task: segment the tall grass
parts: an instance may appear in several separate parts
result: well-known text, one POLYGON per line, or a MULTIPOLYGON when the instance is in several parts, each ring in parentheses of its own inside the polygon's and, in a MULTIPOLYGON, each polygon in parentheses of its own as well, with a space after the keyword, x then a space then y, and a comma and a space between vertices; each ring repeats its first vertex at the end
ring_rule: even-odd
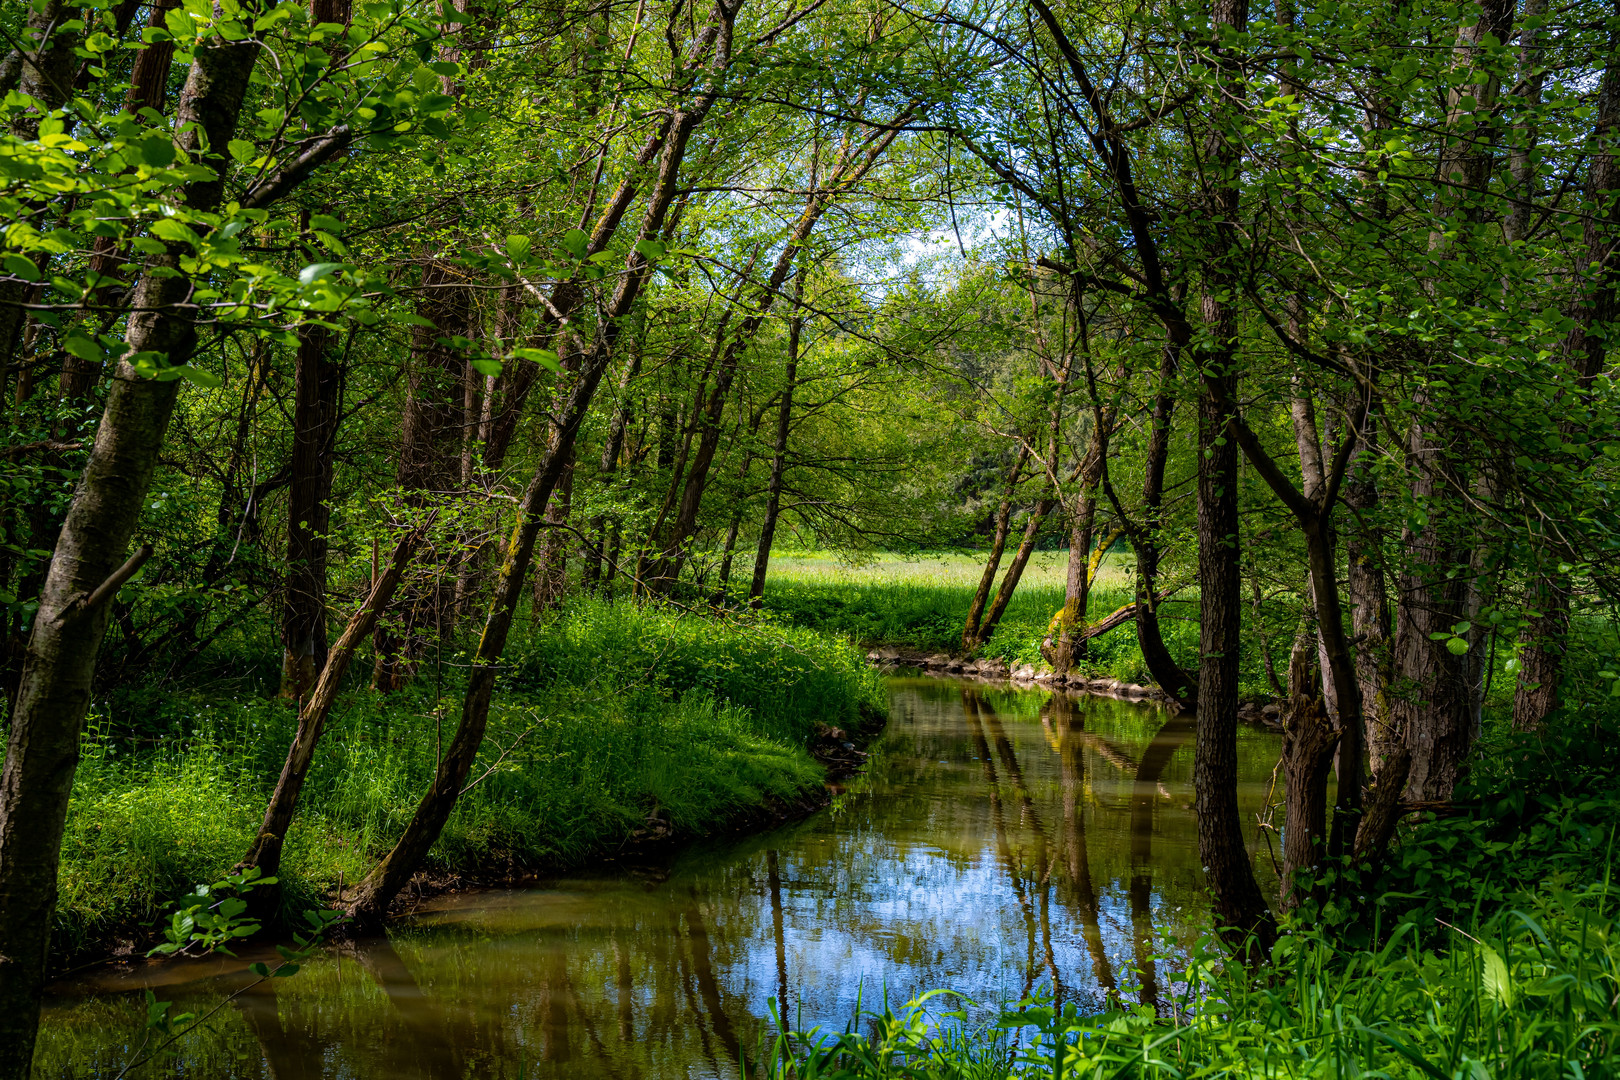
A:
MULTIPOLYGON (((677 833, 698 836, 774 800, 788 800, 820 782, 821 770, 803 747, 813 724, 857 725, 883 708, 880 683, 853 648, 809 630, 760 622, 716 622, 633 605, 581 602, 513 644, 474 778, 431 856, 431 869, 448 874, 511 868, 562 868, 618 846, 653 815, 677 833)), ((106 946, 118 937, 139 937, 173 897, 225 870, 245 853, 295 727, 292 710, 266 696, 218 697, 206 685, 184 692, 130 691, 100 705, 75 784, 63 854, 55 941, 68 957, 106 946)), ((426 677, 400 693, 382 697, 357 686, 335 709, 302 798, 284 860, 289 904, 298 907, 340 880, 355 881, 399 834, 425 788, 456 722, 457 685, 426 677)))

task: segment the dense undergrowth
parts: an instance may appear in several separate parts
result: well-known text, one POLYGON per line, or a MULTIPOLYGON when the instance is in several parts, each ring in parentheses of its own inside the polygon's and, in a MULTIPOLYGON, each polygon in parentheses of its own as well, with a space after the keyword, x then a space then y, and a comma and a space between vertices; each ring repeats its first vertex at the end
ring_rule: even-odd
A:
MULTIPOLYGON (((619 845, 654 813, 675 834, 694 835, 815 786, 822 772, 804 746, 814 724, 859 725, 882 711, 880 686, 855 649, 813 631, 761 622, 728 622, 632 605, 580 600, 512 646, 482 756, 431 859, 431 870, 445 873, 566 866, 619 845)), ((274 683, 205 681, 196 685, 121 690, 97 705, 77 777, 64 845, 54 942, 62 958, 102 949, 121 937, 139 937, 173 898, 228 868, 245 853, 296 724, 292 709, 273 699, 274 683)), ((284 860, 285 903, 296 909, 341 880, 356 881, 398 835, 431 777, 439 747, 455 729, 459 667, 448 658, 441 671, 427 670, 414 686, 387 697, 365 689, 362 669, 334 712, 306 787, 284 860)), ((253 671, 258 657, 243 656, 240 668, 253 671)))
POLYGON ((942 991, 898 1009, 880 1009, 842 1033, 815 1031, 780 1037, 767 1055, 769 1075, 807 1080, 1110 1077, 1375 1077, 1447 1080, 1620 1077, 1620 882, 1615 875, 1620 825, 1620 723, 1571 720, 1565 735, 1544 741, 1514 736, 1489 743, 1458 795, 1455 812, 1407 828, 1393 856, 1377 870, 1347 878, 1326 874, 1320 884, 1344 898, 1291 923, 1271 954, 1271 963, 1252 970, 1226 961, 1210 938, 1184 962, 1171 998, 1150 1005, 1126 1002, 1098 1016, 1038 997, 1006 1009, 988 1025, 971 1026, 959 999, 942 991))

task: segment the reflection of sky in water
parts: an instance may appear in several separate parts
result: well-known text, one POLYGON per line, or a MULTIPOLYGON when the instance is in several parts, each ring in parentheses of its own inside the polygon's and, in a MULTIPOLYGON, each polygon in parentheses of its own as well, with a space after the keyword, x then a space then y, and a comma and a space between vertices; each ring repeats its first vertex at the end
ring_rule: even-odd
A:
MULTIPOLYGON (((1131 1000, 1152 1001, 1164 976, 1151 965, 1163 930, 1184 944, 1203 899, 1191 802, 1191 725, 1149 708, 1095 699, 1072 701, 1041 692, 977 691, 938 679, 894 679, 892 717, 866 774, 842 796, 842 807, 760 836, 688 851, 672 864, 578 876, 538 889, 446 897, 392 940, 340 951, 266 993, 263 987, 235 1000, 212 1030, 189 1039, 155 1074, 232 1077, 507 1076, 654 1077, 736 1075, 736 1058, 766 1035, 766 1001, 786 991, 789 1022, 842 1029, 863 994, 866 1009, 946 986, 991 1006, 1045 986, 1086 1007, 1100 1006, 1117 986, 1131 1000)), ((71 988, 48 1007, 41 1059, 44 1077, 117 1072, 144 1010, 133 978, 112 976, 71 988)), ((153 969, 181 1009, 205 1009, 242 984, 239 962, 153 969)), ((1245 820, 1258 808, 1278 750, 1274 735, 1244 730, 1239 750, 1245 820)))

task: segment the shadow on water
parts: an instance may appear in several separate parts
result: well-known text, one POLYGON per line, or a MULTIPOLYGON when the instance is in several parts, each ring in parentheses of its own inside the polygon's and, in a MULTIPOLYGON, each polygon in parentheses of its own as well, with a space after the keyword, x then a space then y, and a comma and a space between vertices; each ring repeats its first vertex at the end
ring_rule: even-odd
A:
MULTIPOLYGON (((774 998, 789 1024, 843 1029, 858 1002, 901 1001, 933 986, 955 988, 989 1007, 1040 989, 1089 1009, 1129 996, 1157 1008, 1164 992, 1154 955, 1185 948, 1202 920, 1203 887, 1191 807, 1191 723, 1145 705, 899 675, 890 679, 891 717, 864 775, 849 785, 836 808, 761 836, 692 848, 635 873, 606 869, 563 877, 536 888, 445 897, 383 939, 332 950, 295 976, 250 988, 147 1070, 146 1075, 313 1080, 353 1076, 539 1078, 739 1077, 739 1061, 771 1033, 767 1002, 774 998)), ((185 1011, 206 1012, 246 985, 246 957, 98 972, 55 987, 47 1007, 37 1076, 114 1076, 140 1041, 148 985, 185 1011)), ((1276 736, 1247 728, 1239 738, 1244 812, 1257 810, 1278 751, 1276 736)))

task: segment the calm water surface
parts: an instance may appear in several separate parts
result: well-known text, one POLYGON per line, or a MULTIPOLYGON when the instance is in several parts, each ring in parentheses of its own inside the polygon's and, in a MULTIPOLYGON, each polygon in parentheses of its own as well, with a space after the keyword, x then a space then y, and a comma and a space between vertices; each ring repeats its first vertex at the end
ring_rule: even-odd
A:
MULTIPOLYGON (((1166 974, 1152 957, 1179 951, 1196 932, 1204 902, 1191 803, 1192 722, 1144 705, 970 685, 940 677, 892 677, 892 716, 865 773, 820 814, 762 836, 688 850, 668 863, 630 868, 612 865, 533 888, 445 897, 384 940, 350 946, 224 1003, 208 1025, 140 1075, 235 1078, 737 1077, 739 1059, 772 1031, 767 1001, 784 1001, 793 1024, 844 1027, 863 993, 867 1005, 945 985, 992 1004, 1041 987, 1091 1007, 1113 995, 1152 1002, 1166 974)), ((47 1004, 36 1076, 115 1076, 142 1039, 147 987, 181 1011, 206 1012, 249 982, 245 956, 102 974, 57 986, 47 1004)), ((1277 735, 1245 728, 1239 735, 1240 801, 1247 822, 1261 807, 1278 751, 1277 735)))

